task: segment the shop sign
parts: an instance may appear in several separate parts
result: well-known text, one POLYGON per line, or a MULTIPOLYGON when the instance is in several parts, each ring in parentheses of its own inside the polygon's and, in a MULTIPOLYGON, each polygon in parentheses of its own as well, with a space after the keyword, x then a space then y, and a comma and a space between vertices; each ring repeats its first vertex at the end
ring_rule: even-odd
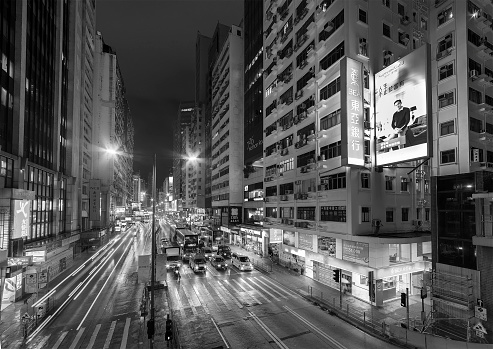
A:
POLYGON ((294 247, 296 247, 295 244, 295 232, 288 231, 284 231, 283 234, 283 244, 286 245, 294 247))
POLYGON ((356 241, 343 240, 343 260, 365 264, 369 264, 369 245, 370 244, 356 241))
POLYGON ((41 283, 47 283, 48 281, 48 273, 46 272, 40 272, 38 276, 38 282, 41 283))
POLYGON ((20 265, 24 266, 31 265, 33 261, 33 258, 30 256, 26 256, 24 257, 8 257, 8 264, 9 266, 14 265, 20 265))
POLYGON ((282 230, 280 229, 271 229, 270 232, 270 243, 280 243, 283 241, 282 238, 282 230))
POLYGON ((304 249, 306 250, 313 251, 314 246, 313 245, 313 234, 303 233, 299 232, 298 235, 298 248, 304 249))
POLYGON ((30 201, 26 200, 13 200, 14 208, 14 215, 13 220, 14 218, 13 228, 14 226, 12 238, 14 239, 26 237, 29 235, 29 228, 30 222, 29 224, 30 210, 30 201))
POLYGON ((485 308, 477 306, 475 306, 475 317, 478 319, 482 320, 487 321, 487 311, 485 308))
POLYGON ((25 254, 27 256, 32 256, 33 263, 40 263, 45 262, 46 258, 46 251, 42 250, 37 250, 39 251, 26 251, 25 254))
POLYGON ((253 235, 261 237, 261 231, 259 231, 251 229, 244 228, 240 228, 241 231, 249 235, 253 235))
POLYGON ((237 224, 241 222, 241 207, 234 207, 230 206, 229 209, 229 224, 237 224))
POLYGON ((336 255, 336 238, 319 236, 318 239, 318 253, 330 256, 331 257, 335 257, 336 255))
POLYGON ((101 181, 98 179, 91 179, 89 182, 89 193, 90 209, 89 214, 90 220, 100 220, 101 216, 101 181))
POLYGON ((222 226, 218 229, 220 230, 227 233, 230 233, 230 229, 226 227, 222 226))

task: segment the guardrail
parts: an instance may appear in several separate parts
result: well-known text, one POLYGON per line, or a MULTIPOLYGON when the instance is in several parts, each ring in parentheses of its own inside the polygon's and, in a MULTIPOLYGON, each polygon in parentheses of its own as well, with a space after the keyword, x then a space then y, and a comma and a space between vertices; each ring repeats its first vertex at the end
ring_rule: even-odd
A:
POLYGON ((269 273, 273 271, 272 263, 265 262, 263 259, 253 259, 252 257, 252 262, 254 266, 254 268, 262 270, 269 273))

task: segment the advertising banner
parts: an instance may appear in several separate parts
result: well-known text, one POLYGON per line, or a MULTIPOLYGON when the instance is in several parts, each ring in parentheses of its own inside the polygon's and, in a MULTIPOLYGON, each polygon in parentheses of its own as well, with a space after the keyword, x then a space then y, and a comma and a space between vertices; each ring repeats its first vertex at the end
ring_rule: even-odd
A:
POLYGON ((14 227, 13 232, 12 238, 14 239, 19 238, 28 237, 29 233, 30 209, 30 200, 12 200, 14 207, 14 211, 13 220, 14 218, 13 227, 14 227))
POLYGON ((282 238, 282 230, 280 229, 271 229, 270 232, 270 243, 280 243, 283 241, 282 238))
POLYGON ((138 282, 140 283, 144 283, 150 281, 150 273, 151 255, 139 255, 138 258, 138 282))
POLYGON ((288 231, 284 231, 283 236, 283 244, 286 245, 294 247, 296 247, 295 244, 295 232, 288 231))
POLYGON ((343 260, 354 262, 367 265, 369 262, 369 244, 361 242, 353 241, 343 240, 343 260))
POLYGON ((89 195, 90 203, 89 220, 100 220, 101 216, 101 205, 100 201, 101 191, 101 183, 99 179, 91 179, 89 182, 89 195))
POLYGON ((236 207, 230 206, 229 209, 229 224, 237 224, 241 223, 241 213, 242 211, 241 207, 236 207))
POLYGON ((341 78, 341 160, 343 165, 355 165, 364 166, 364 128, 363 117, 364 113, 363 92, 363 64, 348 57, 344 57, 340 64, 341 78))
POLYGON ((313 251, 314 246, 313 241, 313 234, 304 233, 298 232, 298 248, 306 250, 313 251))
POLYGON ((318 239, 318 253, 319 253, 330 256, 331 257, 336 257, 336 238, 319 236, 318 239))
POLYGON ((377 165, 382 165, 398 163, 426 157, 430 154, 428 145, 430 136, 429 119, 427 96, 427 59, 429 55, 428 44, 423 46, 404 57, 398 60, 375 75, 376 133, 377 142, 376 147, 376 157, 377 165))

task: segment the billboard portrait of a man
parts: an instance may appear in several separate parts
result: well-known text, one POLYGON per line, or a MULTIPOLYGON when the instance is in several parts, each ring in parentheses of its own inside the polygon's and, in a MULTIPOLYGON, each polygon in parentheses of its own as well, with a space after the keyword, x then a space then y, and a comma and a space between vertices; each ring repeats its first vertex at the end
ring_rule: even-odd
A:
POLYGON ((377 164, 382 165, 395 163, 428 157, 428 117, 426 69, 426 60, 422 58, 426 54, 427 46, 423 47, 399 60, 376 74, 375 79, 376 88, 375 93, 376 110, 377 164))

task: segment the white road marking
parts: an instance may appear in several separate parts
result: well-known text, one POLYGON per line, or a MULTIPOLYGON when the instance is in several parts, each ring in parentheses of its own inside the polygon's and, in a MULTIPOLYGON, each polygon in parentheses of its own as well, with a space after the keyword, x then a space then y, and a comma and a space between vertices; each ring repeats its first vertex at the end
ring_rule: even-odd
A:
POLYGON ((74 340, 69 348, 70 349, 75 349, 77 345, 80 338, 84 332, 85 331, 85 327, 82 327, 78 332, 74 340))
POLYGON ((229 296, 229 298, 233 300, 240 309, 244 308, 243 307, 242 303, 240 303, 236 297, 229 292, 229 290, 224 287, 218 280, 218 287, 222 289, 225 293, 225 294, 229 296))
MULTIPOLYGON (((246 290, 237 280, 233 279, 231 280, 238 284, 238 286, 245 290, 247 292, 253 297, 252 293, 257 293, 260 297, 264 298, 267 302, 270 302, 270 299, 266 296, 261 293, 261 292, 254 288, 253 288, 250 290, 246 290)), ((253 286, 248 285, 251 287, 253 286)))
POLYGON ((284 287, 283 289, 283 285, 282 285, 277 282, 272 281, 272 279, 266 277, 262 279, 264 280, 264 281, 269 283, 278 288, 289 296, 291 296, 295 298, 303 298, 298 294, 289 290, 291 292, 288 292, 284 287))
POLYGON ((188 302, 192 311, 194 315, 198 315, 198 313, 196 309, 193 301, 191 296, 189 294, 186 287, 183 287, 182 289, 185 294, 185 295, 188 300, 188 302))
POLYGON ((224 280, 224 282, 229 284, 230 287, 238 293, 242 293, 243 292, 252 299, 253 299, 253 301, 259 304, 262 304, 257 298, 245 290, 240 286, 240 288, 244 291, 239 290, 234 287, 233 287, 232 283, 229 282, 229 280, 224 280))
POLYGON ((214 290, 214 291, 218 296, 229 311, 233 310, 232 309, 226 301, 224 297, 213 287, 212 289, 214 290))
POLYGON ((271 338, 280 348, 285 349, 289 349, 282 341, 280 338, 275 335, 273 331, 264 324, 254 313, 250 312, 249 313, 251 316, 257 323, 271 338))
POLYGON ((41 349, 47 342, 51 335, 51 334, 47 336, 42 339, 36 347, 36 349, 41 349))
POLYGON ((183 304, 182 304, 178 289, 179 288, 175 288, 175 296, 178 304, 178 308, 182 317, 185 317, 185 312, 183 308, 183 304))
POLYGON ((206 303, 199 291, 196 285, 192 285, 194 291, 196 296, 207 314, 210 315, 210 312, 206 303))
POLYGON ((109 349, 109 348, 111 341, 116 325, 116 320, 112 321, 109 331, 107 335, 103 349, 109 349))
POLYGON ((101 324, 97 324, 97 325, 94 330, 89 343, 86 349, 92 349, 92 348, 94 344, 98 333, 101 327, 101 324))
POLYGON ((61 344, 66 336, 67 336, 68 332, 69 331, 66 331, 62 333, 61 336, 60 336, 52 349, 58 349, 58 348, 61 344))
POLYGON ((229 349, 230 348, 223 335, 219 328, 212 317, 211 316, 211 320, 216 328, 216 329, 220 335, 222 339, 225 344, 227 349, 229 349))
POLYGON ((217 304, 212 296, 207 289, 203 283, 200 292, 201 292, 205 293, 208 299, 207 303, 209 304, 210 303, 214 304, 218 311, 221 311, 221 307, 217 304))
POLYGON ((127 345, 129 330, 131 320, 132 319, 127 317, 124 329, 122 340, 120 347, 120 349, 125 349, 127 345))
MULTIPOLYGON (((252 279, 247 279, 250 281, 256 285, 259 288, 276 300, 276 301, 280 301, 280 299, 270 292, 261 286, 252 279)), ((244 282, 247 283, 246 280, 246 279, 243 279, 244 282)))
POLYGON ((254 279, 261 283, 270 289, 274 292, 276 292, 280 296, 285 299, 288 299, 288 297, 287 297, 272 287, 268 285, 268 284, 261 280, 256 277, 254 277, 254 279))
POLYGON ((343 345, 335 339, 327 334, 323 332, 319 329, 313 324, 304 318, 293 310, 286 306, 283 307, 290 313, 296 317, 305 324, 324 338, 326 339, 338 348, 341 349, 347 349, 347 347, 343 345))

